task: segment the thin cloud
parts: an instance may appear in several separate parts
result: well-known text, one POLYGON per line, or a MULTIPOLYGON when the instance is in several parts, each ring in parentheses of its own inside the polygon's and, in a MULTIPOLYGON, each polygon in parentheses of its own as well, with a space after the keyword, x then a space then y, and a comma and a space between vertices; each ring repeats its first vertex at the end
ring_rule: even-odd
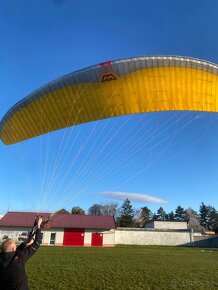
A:
POLYGON ((147 203, 149 203, 164 204, 168 202, 160 198, 153 196, 144 194, 136 193, 117 192, 101 192, 100 195, 105 197, 114 199, 119 200, 123 200, 127 198, 132 202, 147 203))

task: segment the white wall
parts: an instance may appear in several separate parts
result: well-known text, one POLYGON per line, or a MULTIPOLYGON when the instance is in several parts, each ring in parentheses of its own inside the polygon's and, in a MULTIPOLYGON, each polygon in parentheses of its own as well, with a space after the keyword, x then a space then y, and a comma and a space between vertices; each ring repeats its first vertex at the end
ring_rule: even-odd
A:
MULTIPOLYGON (((87 246, 91 246, 91 243, 92 233, 102 233, 103 235, 103 246, 114 246, 115 244, 115 231, 114 229, 110 230, 88 229, 84 231, 84 245, 87 246)), ((50 245, 51 232, 52 233, 56 233, 55 244, 55 246, 61 246, 63 245, 64 233, 64 229, 61 229, 54 228, 50 229, 42 229, 43 237, 42 241, 42 245, 50 245)), ((19 233, 23 232, 27 232, 31 229, 29 228, 24 228, 26 227, 21 228, 11 227, 0 228, 0 244, 1 242, 1 234, 2 236, 6 234, 11 238, 18 239, 19 233)))
MULTIPOLYGON (((102 233, 103 235, 103 246, 114 246, 115 244, 115 230, 108 230, 90 229, 86 229, 84 232, 84 245, 87 246, 91 246, 92 233, 102 233)), ((56 237, 55 244, 56 246, 60 246, 63 245, 64 234, 64 230, 62 229, 51 229, 47 230, 42 230, 43 234, 43 239, 42 244, 45 245, 50 245, 50 239, 51 233, 56 233, 56 237)))
MULTIPOLYGON (((190 230, 184 231, 177 231, 173 230, 169 231, 165 230, 133 229, 119 228, 115 230, 85 230, 84 243, 85 246, 91 246, 91 240, 92 232, 98 232, 103 234, 103 246, 112 246, 121 244, 132 245, 185 245, 189 244, 191 245, 194 240, 193 234, 190 230)), ((43 234, 43 245, 50 245, 50 237, 52 232, 56 233, 55 245, 59 246, 63 245, 64 229, 42 229, 43 234)), ((0 236, 3 232, 3 234, 8 233, 10 237, 15 238, 20 232, 29 230, 29 228, 13 228, 9 227, 7 228, 0 228, 0 236)))
POLYGON ((115 244, 115 230, 107 230, 91 229, 87 229, 85 230, 84 245, 87 246, 91 246, 92 233, 102 233, 103 235, 103 246, 114 246, 115 244))
POLYGON ((16 242, 20 242, 18 241, 19 235, 23 232, 29 233, 28 232, 30 229, 26 227, 18 227, 20 228, 12 227, 1 227, 0 230, 0 243, 4 241, 2 238, 6 235, 7 236, 9 237, 7 238, 11 238, 16 240, 16 242))
MULTIPOLYGON (((86 229, 84 232, 84 245, 87 246, 91 246, 92 233, 102 233, 103 235, 103 246, 114 246, 115 244, 115 235, 114 230, 108 230, 90 229, 86 229)), ((62 229, 51 229, 47 230, 42 230, 43 234, 43 239, 42 244, 45 245, 50 245, 50 239, 51 233, 56 233, 56 237, 55 244, 56 246, 60 246, 63 245, 64 234, 64 230, 62 229)))
MULTIPOLYGON (((3 227, 1 228, 0 229, 0 244, 2 241, 1 237, 5 235, 8 235, 9 238, 12 238, 18 241, 19 234, 23 232, 29 232, 31 228, 27 227, 3 227)), ((59 229, 52 229, 50 230, 42 229, 43 237, 42 244, 45 245, 50 245, 50 239, 51 233, 55 232, 56 234, 55 245, 63 245, 63 238, 64 234, 63 230, 59 229)))
POLYGON ((187 229, 187 222, 182 222, 166 221, 153 221, 151 222, 146 224, 146 228, 163 229, 187 229))
POLYGON ((189 231, 185 232, 174 231, 170 231, 140 230, 134 229, 132 230, 119 229, 115 230, 115 244, 138 245, 170 245, 174 246, 179 245, 185 245, 189 244, 191 245, 193 241, 193 235, 194 234, 189 231))
POLYGON ((64 244, 63 243, 64 231, 60 229, 50 229, 48 230, 42 229, 43 237, 42 244, 45 245, 50 245, 50 241, 51 233, 56 233, 55 244, 56 246, 60 246, 64 244))
POLYGON ((115 246, 115 230, 113 229, 106 231, 102 234, 104 234, 103 239, 103 246, 115 246))

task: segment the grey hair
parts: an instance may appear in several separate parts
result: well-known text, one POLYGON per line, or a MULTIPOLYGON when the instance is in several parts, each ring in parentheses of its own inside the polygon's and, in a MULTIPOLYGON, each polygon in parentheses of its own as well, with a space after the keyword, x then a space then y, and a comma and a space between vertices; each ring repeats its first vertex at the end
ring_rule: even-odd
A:
POLYGON ((8 239, 4 241, 1 245, 1 252, 8 252, 8 249, 12 242, 16 242, 11 238, 8 238, 8 239))

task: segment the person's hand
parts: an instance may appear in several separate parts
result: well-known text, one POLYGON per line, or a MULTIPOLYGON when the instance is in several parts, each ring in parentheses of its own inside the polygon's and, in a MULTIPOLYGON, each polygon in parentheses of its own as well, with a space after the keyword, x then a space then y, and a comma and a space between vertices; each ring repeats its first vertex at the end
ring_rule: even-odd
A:
POLYGON ((40 228, 42 223, 42 216, 38 216, 38 218, 37 227, 40 228))
POLYGON ((34 241, 33 237, 30 241, 27 242, 29 243, 26 243, 26 247, 30 246, 34 241))

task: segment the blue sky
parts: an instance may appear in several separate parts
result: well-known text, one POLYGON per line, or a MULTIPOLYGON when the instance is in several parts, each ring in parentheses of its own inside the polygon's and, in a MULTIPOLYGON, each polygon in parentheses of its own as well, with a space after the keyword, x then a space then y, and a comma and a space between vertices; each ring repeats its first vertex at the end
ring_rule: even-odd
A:
MULTIPOLYGON (((62 206, 69 208, 75 205, 79 205, 86 209, 95 202, 121 201, 124 192, 142 194, 158 198, 168 203, 153 203, 154 199, 145 198, 145 202, 140 203, 136 196, 133 205, 137 207, 147 205, 154 211, 162 205, 167 211, 174 210, 179 204, 186 208, 190 206, 198 210, 201 200, 218 208, 217 192, 218 188, 218 136, 218 115, 203 113, 167 112, 125 117, 81 126, 65 131, 61 131, 13 146, 0 145, 0 212, 7 210, 56 210, 62 206), (60 146, 62 140, 70 140, 66 146, 60 146), (57 172, 53 173, 55 161, 57 166, 57 172), (99 153, 101 147, 106 148, 99 153)), ((71 0, 19 1, 0 1, 0 33, 1 37, 0 56, 1 61, 0 72, 1 96, 0 119, 7 110, 22 98, 42 85, 62 75, 100 62, 134 56, 147 55, 183 55, 196 57, 218 63, 218 17, 218 2, 198 0, 176 1, 163 0, 155 1, 75 1, 71 0)))

